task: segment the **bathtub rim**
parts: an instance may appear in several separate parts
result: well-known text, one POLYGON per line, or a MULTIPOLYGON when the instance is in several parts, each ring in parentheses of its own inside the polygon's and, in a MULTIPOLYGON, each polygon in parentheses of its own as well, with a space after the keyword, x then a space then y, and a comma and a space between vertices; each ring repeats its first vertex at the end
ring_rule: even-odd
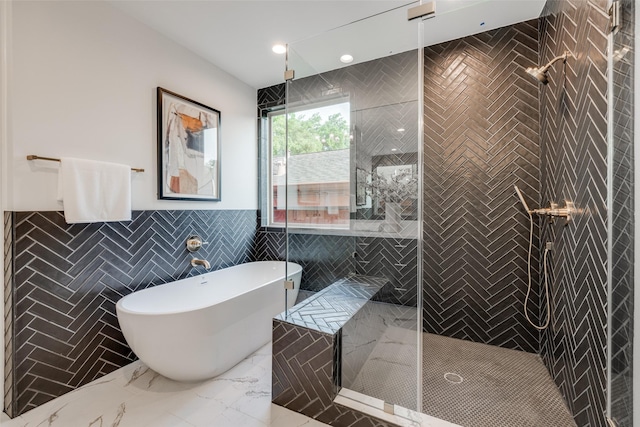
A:
MULTIPOLYGON (((175 284, 182 280, 193 279, 220 271, 248 264, 273 263, 278 263, 285 264, 286 261, 271 260, 273 261, 253 261, 246 263, 242 263, 197 275, 188 277, 181 279, 138 290, 125 295, 116 302, 116 315, 121 312, 126 315, 143 316, 156 316, 177 315, 181 314, 192 313, 210 308, 216 305, 234 298, 238 298, 251 292, 266 286, 270 285, 279 280, 283 280, 287 277, 286 275, 260 284, 260 286, 255 287, 234 295, 230 298, 210 304, 189 309, 154 312, 144 312, 132 310, 123 307, 123 301, 128 297, 137 293, 145 291, 150 291, 156 288, 164 286, 181 286, 175 284)), ((290 277, 302 273, 303 269, 301 265, 290 261, 286 263, 295 267, 294 271, 288 271, 290 277)), ((298 283, 298 291, 300 285, 298 283)))

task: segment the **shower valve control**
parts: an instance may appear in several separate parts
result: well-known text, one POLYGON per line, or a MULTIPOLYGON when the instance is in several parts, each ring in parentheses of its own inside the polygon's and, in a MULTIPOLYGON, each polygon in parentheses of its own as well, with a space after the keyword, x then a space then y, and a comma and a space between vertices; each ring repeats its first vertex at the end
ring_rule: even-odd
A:
POLYGON ((540 215, 547 215, 552 223, 555 218, 565 218, 566 222, 565 225, 572 221, 572 216, 575 216, 576 211, 575 206, 572 202, 566 200, 564 208, 559 208, 557 203, 550 203, 550 208, 534 209, 530 212, 540 215))

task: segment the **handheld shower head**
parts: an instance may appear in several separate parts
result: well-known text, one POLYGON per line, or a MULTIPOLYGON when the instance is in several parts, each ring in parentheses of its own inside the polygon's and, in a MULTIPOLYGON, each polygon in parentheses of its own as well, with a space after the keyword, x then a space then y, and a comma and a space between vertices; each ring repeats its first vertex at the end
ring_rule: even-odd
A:
POLYGON ((527 212, 527 213, 531 213, 531 211, 528 206, 525 200, 521 191, 516 184, 514 187, 520 200, 524 207, 527 212))

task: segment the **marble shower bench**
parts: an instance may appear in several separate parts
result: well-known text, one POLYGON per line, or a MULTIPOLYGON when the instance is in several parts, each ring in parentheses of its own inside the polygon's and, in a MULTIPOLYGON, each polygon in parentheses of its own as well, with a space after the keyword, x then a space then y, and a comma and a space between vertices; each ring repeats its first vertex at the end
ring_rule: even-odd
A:
POLYGON ((341 388, 342 374, 342 361, 343 329, 348 322, 353 319, 368 302, 379 300, 393 285, 385 278, 358 275, 341 279, 293 307, 286 313, 282 313, 273 319, 272 401, 276 404, 318 420, 329 425, 345 427, 365 426, 388 427, 397 425, 338 404, 333 402, 341 388))

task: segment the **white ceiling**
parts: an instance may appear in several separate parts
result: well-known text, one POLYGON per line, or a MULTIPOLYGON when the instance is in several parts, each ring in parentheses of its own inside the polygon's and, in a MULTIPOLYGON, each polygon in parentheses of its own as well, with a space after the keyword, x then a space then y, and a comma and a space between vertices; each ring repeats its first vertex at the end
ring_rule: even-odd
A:
MULTIPOLYGON (((296 78, 345 66, 337 60, 343 53, 350 53, 357 63, 417 48, 419 41, 418 19, 407 23, 407 8, 419 3, 406 0, 355 0, 349 1, 315 0, 262 1, 171 0, 141 1, 137 0, 113 0, 113 5, 194 52, 254 88, 261 88, 282 82, 285 65, 284 55, 276 55, 270 50, 274 43, 289 43, 291 68, 296 68, 296 78)), ((436 0, 436 17, 424 21, 423 39, 426 46, 539 17, 546 0, 436 0)))

